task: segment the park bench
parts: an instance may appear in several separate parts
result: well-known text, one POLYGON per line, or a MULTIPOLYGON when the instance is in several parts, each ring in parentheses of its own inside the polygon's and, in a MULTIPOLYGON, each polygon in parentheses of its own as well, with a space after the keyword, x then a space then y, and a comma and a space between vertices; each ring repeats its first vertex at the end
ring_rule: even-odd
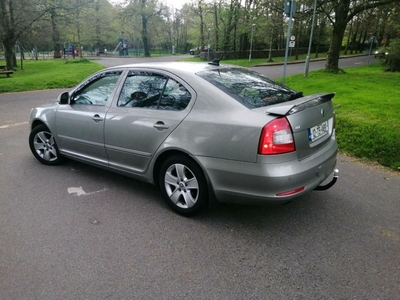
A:
POLYGON ((14 73, 13 72, 12 70, 7 70, 7 67, 3 65, 0 65, 0 74, 3 74, 7 76, 7 77, 11 76, 9 75, 14 73))

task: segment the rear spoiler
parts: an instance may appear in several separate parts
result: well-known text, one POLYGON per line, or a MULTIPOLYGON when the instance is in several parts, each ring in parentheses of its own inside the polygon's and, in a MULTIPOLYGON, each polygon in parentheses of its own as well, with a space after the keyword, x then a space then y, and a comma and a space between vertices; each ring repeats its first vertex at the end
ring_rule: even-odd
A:
POLYGON ((292 101, 274 105, 266 109, 265 112, 269 114, 274 115, 284 116, 293 114, 311 107, 316 106, 329 101, 335 96, 335 93, 327 93, 323 94, 315 94, 297 99, 292 101))

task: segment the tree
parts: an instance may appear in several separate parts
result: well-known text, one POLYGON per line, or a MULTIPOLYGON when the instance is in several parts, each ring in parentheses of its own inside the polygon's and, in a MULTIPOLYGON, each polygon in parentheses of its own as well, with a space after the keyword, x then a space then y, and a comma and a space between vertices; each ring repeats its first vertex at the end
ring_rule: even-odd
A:
POLYGON ((150 57, 150 48, 151 44, 149 28, 149 24, 155 16, 159 16, 165 11, 165 7, 156 0, 130 0, 129 4, 126 8, 121 11, 120 16, 121 19, 132 27, 134 31, 139 31, 141 36, 144 52, 144 57, 150 57))
POLYGON ((1 18, 0 27, 0 37, 4 47, 6 63, 8 69, 14 69, 16 65, 15 52, 15 46, 18 40, 24 33, 29 31, 33 24, 39 21, 49 11, 49 7, 45 6, 42 2, 33 0, 20 0, 16 1, 12 0, 0 0, 0 14, 1 18))
POLYGON ((325 66, 325 70, 336 73, 339 72, 339 60, 342 43, 347 25, 355 16, 364 11, 394 2, 391 0, 334 0, 318 4, 325 12, 333 26, 330 44, 325 66))

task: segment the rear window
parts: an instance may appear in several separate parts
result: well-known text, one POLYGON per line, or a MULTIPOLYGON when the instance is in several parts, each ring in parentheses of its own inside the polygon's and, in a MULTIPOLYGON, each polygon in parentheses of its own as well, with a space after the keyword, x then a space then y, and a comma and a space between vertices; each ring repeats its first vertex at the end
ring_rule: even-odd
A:
POLYGON ((285 102, 291 100, 298 98, 302 96, 301 92, 297 93, 293 90, 274 81, 256 72, 249 69, 239 68, 222 68, 213 70, 202 71, 196 74, 206 80, 249 108, 257 108, 285 102))

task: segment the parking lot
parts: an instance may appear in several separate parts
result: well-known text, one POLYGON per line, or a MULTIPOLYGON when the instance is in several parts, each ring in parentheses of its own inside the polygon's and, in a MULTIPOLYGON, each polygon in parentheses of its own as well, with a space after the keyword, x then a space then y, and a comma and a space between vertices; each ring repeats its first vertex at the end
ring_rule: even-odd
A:
POLYGON ((339 182, 328 191, 311 193, 285 205, 275 206, 254 206, 220 205, 194 218, 184 218, 172 212, 163 201, 156 187, 72 161, 56 167, 41 165, 31 154, 28 145, 28 116, 31 108, 55 98, 63 90, 50 90, 0 95, 0 299, 398 299, 400 294, 400 175, 375 166, 365 165, 345 156, 339 156, 338 166, 340 170, 339 182))

